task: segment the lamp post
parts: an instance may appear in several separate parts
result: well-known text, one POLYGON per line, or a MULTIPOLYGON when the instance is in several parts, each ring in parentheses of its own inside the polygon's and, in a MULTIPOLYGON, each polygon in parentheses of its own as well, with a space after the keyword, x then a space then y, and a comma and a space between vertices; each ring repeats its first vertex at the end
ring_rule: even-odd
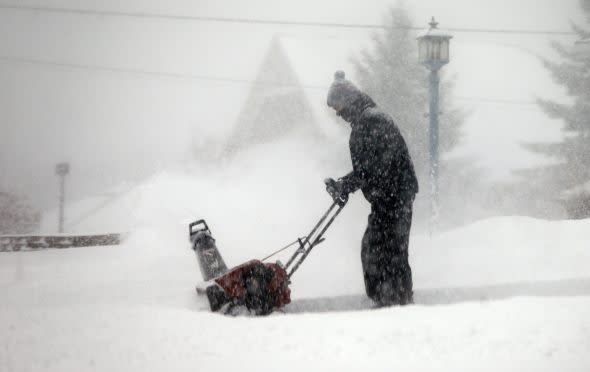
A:
POLYGON ((439 152, 439 124, 438 120, 439 108, 439 77, 438 72, 440 68, 449 62, 449 44, 452 36, 442 31, 437 28, 438 24, 432 16, 429 29, 425 30, 417 37, 418 45, 419 62, 424 65, 430 70, 429 83, 429 94, 430 98, 429 107, 429 111, 430 123, 429 128, 430 150, 430 190, 431 212, 431 222, 430 226, 432 231, 438 217, 438 186, 439 152))
POLYGON ((58 232, 63 234, 64 226, 64 215, 65 193, 65 176, 69 173, 70 167, 68 162, 57 163, 55 170, 56 174, 60 177, 59 204, 59 209, 58 232))

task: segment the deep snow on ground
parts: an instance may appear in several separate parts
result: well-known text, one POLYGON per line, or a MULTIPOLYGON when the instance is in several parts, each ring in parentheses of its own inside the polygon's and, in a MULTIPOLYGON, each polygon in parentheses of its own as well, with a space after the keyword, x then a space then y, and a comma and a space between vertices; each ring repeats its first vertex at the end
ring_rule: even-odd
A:
POLYGON ((201 279, 197 263, 188 243, 187 224, 197 218, 206 218, 228 265, 234 265, 251 258, 259 258, 306 233, 331 203, 322 186, 322 178, 345 173, 332 164, 333 175, 317 163, 307 161, 312 150, 291 143, 260 150, 275 156, 261 157, 259 152, 247 152, 221 170, 200 168, 161 174, 120 198, 114 207, 109 207, 76 225, 77 231, 130 231, 121 246, 5 253, 0 256, 0 335, 0 371, 187 371, 250 370, 254 371, 349 370, 353 371, 434 370, 509 370, 586 371, 590 369, 590 247, 590 221, 544 221, 521 217, 497 217, 429 237, 414 230, 411 243, 411 260, 414 276, 416 305, 375 310, 364 297, 360 261, 360 243, 369 208, 360 195, 354 195, 326 237, 293 278, 292 303, 283 311, 264 318, 232 317, 209 313, 206 303, 194 293, 194 284, 201 279))
POLYGON ((185 225, 135 230, 122 246, 7 253, 0 257, 0 284, 3 296, 0 319, 3 344, 0 350, 0 371, 155 371, 170 370, 193 371, 228 370, 276 371, 327 370, 382 371, 418 369, 587 371, 590 365, 590 278, 585 270, 590 263, 590 252, 584 242, 590 238, 590 221, 551 222, 508 217, 484 221, 431 239, 417 236, 413 242, 413 263, 416 285, 416 305, 374 310, 362 295, 360 280, 352 265, 324 256, 314 251, 309 261, 324 265, 325 274, 303 270, 294 277, 293 303, 282 312, 263 318, 224 316, 207 312, 206 303, 195 295, 192 285, 200 278, 196 262, 187 244, 185 225), (335 273, 341 287, 357 294, 329 299, 301 299, 332 292, 333 283, 325 278, 335 273))

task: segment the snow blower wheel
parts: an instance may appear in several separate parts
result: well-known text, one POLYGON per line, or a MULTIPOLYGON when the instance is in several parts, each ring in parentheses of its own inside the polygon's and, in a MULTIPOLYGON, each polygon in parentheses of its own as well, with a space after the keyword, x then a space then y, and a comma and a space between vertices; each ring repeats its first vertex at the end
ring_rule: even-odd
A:
POLYGON ((274 276, 274 272, 262 264, 251 266, 245 277, 245 283, 246 293, 244 297, 244 302, 247 309, 254 312, 257 315, 265 315, 270 314, 273 310, 273 306, 276 301, 272 298, 271 282, 274 276))

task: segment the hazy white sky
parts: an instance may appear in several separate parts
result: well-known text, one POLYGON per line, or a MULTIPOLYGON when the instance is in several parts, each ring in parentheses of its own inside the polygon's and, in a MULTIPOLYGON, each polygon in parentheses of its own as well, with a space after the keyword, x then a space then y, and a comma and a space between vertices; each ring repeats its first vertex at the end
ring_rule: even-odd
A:
MULTIPOLYGON (((0 65, 0 186, 27 194, 40 205, 51 206, 57 193, 53 165, 60 160, 72 161, 71 192, 79 196, 99 193, 107 187, 128 179, 136 180, 160 168, 187 160, 190 143, 201 138, 228 132, 248 91, 248 85, 109 72, 96 72, 53 66, 43 66, 3 61, 0 65)), ((184 74, 252 79, 271 38, 277 33, 296 39, 348 40, 351 46, 365 47, 370 31, 364 29, 312 28, 285 26, 254 25, 53 14, 0 9, 0 53, 2 57, 14 57, 184 74)), ((495 176, 505 177, 510 169, 532 164, 537 160, 517 147, 519 142, 527 140, 551 140, 559 135, 559 122, 548 120, 535 105, 484 103, 478 98, 529 102, 538 97, 566 100, 564 91, 553 83, 535 55, 554 56, 548 45, 551 40, 574 41, 572 37, 562 36, 458 33, 453 38, 451 64, 444 69, 457 80, 456 101, 470 113, 461 153, 472 155, 495 176)), ((12 4, 226 17, 371 24, 379 24, 392 1, 279 1, 275 0, 195 1, 72 1, 38 1, 3 1, 12 4)), ((425 25, 431 15, 435 15, 443 27, 569 30, 569 21, 581 21, 577 1, 420 0, 405 2, 416 23, 425 25)), ((313 73, 301 77, 303 84, 327 84, 333 76, 315 82, 313 73)))

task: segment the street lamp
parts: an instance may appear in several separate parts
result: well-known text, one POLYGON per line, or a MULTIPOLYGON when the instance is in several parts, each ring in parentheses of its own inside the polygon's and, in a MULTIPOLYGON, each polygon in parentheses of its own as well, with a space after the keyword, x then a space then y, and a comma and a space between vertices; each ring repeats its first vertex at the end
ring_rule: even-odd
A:
POLYGON ((430 28, 424 31, 417 37, 418 45, 419 62, 424 65, 430 70, 429 83, 429 94, 430 98, 429 107, 430 127, 429 125, 430 148, 430 182, 431 188, 430 192, 431 206, 431 230, 438 216, 438 179, 439 157, 439 125, 438 121, 439 107, 439 81, 438 70, 443 66, 449 62, 449 46, 452 36, 436 28, 438 24, 432 16, 430 28))
POLYGON ((57 163, 55 170, 56 174, 60 177, 60 183, 59 206, 59 213, 58 232, 63 234, 64 222, 64 214, 65 192, 65 176, 69 173, 70 167, 68 162, 57 163))

